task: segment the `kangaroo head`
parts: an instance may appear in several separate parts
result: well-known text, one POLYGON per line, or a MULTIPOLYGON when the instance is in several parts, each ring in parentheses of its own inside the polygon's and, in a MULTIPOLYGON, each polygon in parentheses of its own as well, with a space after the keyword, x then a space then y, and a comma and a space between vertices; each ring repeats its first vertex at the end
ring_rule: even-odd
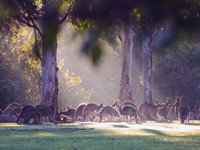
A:
POLYGON ((119 101, 115 101, 112 105, 112 107, 117 107, 119 105, 119 101))
POLYGON ((103 103, 100 103, 99 107, 102 108, 104 107, 103 103))

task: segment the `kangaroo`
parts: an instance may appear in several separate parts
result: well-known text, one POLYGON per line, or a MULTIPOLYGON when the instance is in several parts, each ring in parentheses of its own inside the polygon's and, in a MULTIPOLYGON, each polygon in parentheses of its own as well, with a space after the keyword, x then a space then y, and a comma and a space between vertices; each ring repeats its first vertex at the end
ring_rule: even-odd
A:
POLYGON ((135 122, 138 123, 138 118, 136 109, 132 106, 130 105, 126 105, 128 106, 120 107, 119 105, 119 111, 120 115, 127 117, 126 118, 127 124, 128 122, 128 117, 130 117, 130 120, 133 116, 135 118, 135 122))
POLYGON ((156 115, 158 110, 158 106, 156 105, 145 103, 143 105, 142 103, 139 107, 139 111, 141 116, 143 120, 152 120, 157 121, 158 120, 157 115, 156 115))
POLYGON ((22 109, 23 107, 18 103, 13 103, 9 104, 6 108, 10 108, 13 109, 18 108, 22 109))
POLYGON ((75 118, 76 109, 71 108, 69 109, 68 110, 64 112, 60 112, 59 115, 63 120, 67 121, 68 119, 73 120, 74 116, 75 118))
POLYGON ((112 106, 118 108, 119 106, 122 107, 129 105, 135 108, 139 119, 143 119, 142 118, 138 110, 136 105, 132 102, 130 101, 126 101, 120 104, 119 103, 117 100, 112 106))
POLYGON ((41 122, 42 117, 48 117, 50 121, 55 123, 56 124, 55 116, 54 111, 54 110, 53 106, 39 105, 34 108, 35 114, 37 116, 35 116, 37 120, 35 121, 40 124, 41 122))
POLYGON ((7 107, 3 110, 2 114, 7 115, 12 115, 13 109, 8 107, 7 109, 7 107))
POLYGON ((111 118, 111 122, 114 116, 114 118, 120 117, 119 116, 119 114, 113 107, 109 106, 105 106, 99 113, 100 122, 101 122, 103 118, 110 116, 111 118))
POLYGON ((85 109, 86 104, 81 104, 77 107, 74 118, 73 117, 73 121, 78 120, 83 121, 84 111, 84 107, 85 109))
POLYGON ((18 103, 12 103, 10 104, 6 107, 2 113, 2 114, 7 115, 15 115, 13 116, 19 115, 20 112, 23 107, 18 103))
POLYGON ((175 116, 178 121, 179 117, 179 113, 178 115, 179 111, 179 108, 181 104, 181 99, 184 97, 176 97, 175 102, 172 104, 175 115, 175 116))
POLYGON ((182 106, 180 106, 178 110, 179 117, 180 119, 180 121, 183 125, 185 122, 186 119, 189 124, 189 107, 184 105, 182 106))
POLYGON ((168 115, 172 108, 172 99, 168 98, 167 98, 165 102, 165 103, 162 104, 158 103, 157 102, 158 109, 156 114, 160 121, 164 121, 162 120, 167 121, 168 121, 168 115))
POLYGON ((103 104, 102 103, 99 105, 98 105, 94 103, 90 103, 86 105, 83 111, 83 121, 88 121, 86 120, 92 121, 93 121, 93 120, 97 115, 98 111, 102 108, 103 108, 103 104))
POLYGON ((120 104, 119 103, 117 100, 112 106, 114 107, 123 106, 121 107, 125 106, 130 105, 134 107, 135 108, 137 108, 135 104, 134 103, 130 101, 126 101, 120 104))
POLYGON ((30 123, 30 120, 33 119, 35 120, 33 121, 36 121, 35 110, 34 112, 34 107, 30 105, 26 105, 28 106, 24 106, 21 111, 19 115, 18 117, 17 115, 17 124, 21 123, 25 124, 30 123))

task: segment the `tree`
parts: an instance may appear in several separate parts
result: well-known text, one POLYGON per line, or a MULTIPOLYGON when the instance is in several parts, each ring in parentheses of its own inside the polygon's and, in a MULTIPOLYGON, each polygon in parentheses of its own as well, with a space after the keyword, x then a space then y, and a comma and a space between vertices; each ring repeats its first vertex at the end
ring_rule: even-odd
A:
MULTIPOLYGON (((35 34, 36 44, 35 54, 41 59, 42 65, 42 74, 41 97, 41 104, 50 105, 54 106, 56 111, 58 106, 57 104, 58 98, 58 80, 57 73, 58 69, 57 64, 57 36, 59 29, 59 25, 68 17, 70 8, 66 11, 61 13, 60 9, 65 1, 41 0, 43 1, 33 0, 14 0, 6 1, 6 0, 2 2, 7 10, 7 15, 8 16, 4 17, 5 22, 13 21, 18 21, 24 24, 33 29, 35 34), (37 44, 38 40, 41 40, 41 51, 37 44)), ((66 1, 67 4, 71 3, 71 1, 66 1)))
POLYGON ((119 98, 120 102, 123 102, 127 100, 132 101, 133 101, 132 92, 131 80, 132 76, 132 63, 133 39, 133 31, 128 25, 124 24, 122 24, 121 29, 121 34, 120 36, 122 48, 122 68, 120 84, 120 89, 119 98))
MULTIPOLYGON (((171 2, 164 0, 161 1, 157 0, 148 1, 150 0, 139 1, 125 0, 124 1, 118 0, 87 0, 83 2, 82 0, 75 0, 74 3, 71 15, 71 20, 76 23, 78 18, 84 20, 88 20, 92 23, 91 28, 92 26, 93 30, 95 25, 96 32, 90 32, 91 37, 89 42, 96 43, 95 41, 97 40, 103 30, 116 24, 117 20, 123 21, 127 24, 130 24, 130 17, 133 13, 133 9, 138 9, 139 15, 138 17, 141 24, 141 29, 147 38, 145 37, 144 43, 147 43, 144 49, 148 51, 146 52, 151 52, 148 41, 151 40, 152 32, 150 32, 142 25, 148 26, 150 23, 154 30, 155 25, 161 22, 167 18, 171 18, 175 20, 175 24, 183 26, 188 26, 188 23, 192 21, 197 26, 199 26, 195 23, 199 22, 199 17, 191 14, 197 14, 199 11, 198 7, 194 9, 189 6, 193 2, 178 0, 171 2)), ((3 0, 3 2, 8 11, 5 11, 8 17, 5 17, 6 19, 19 21, 34 29, 36 37, 39 35, 42 42, 42 50, 40 51, 36 48, 35 52, 42 57, 42 82, 41 103, 48 105, 54 105, 57 110, 57 101, 58 89, 57 70, 58 72, 56 56, 57 42, 57 36, 59 29, 59 25, 68 17, 71 7, 68 6, 69 10, 64 13, 61 13, 60 8, 62 4, 66 2, 68 5, 71 1, 69 0, 41 0, 43 1, 37 0, 3 0), (63 14, 62 17, 59 16, 63 14), (38 54, 43 53, 40 55, 38 54)), ((89 47, 93 46, 94 51, 90 52, 95 60, 100 53, 101 55, 99 48, 93 44, 89 44, 89 47)), ((135 16, 134 22, 138 21, 135 16)), ((151 64, 151 61, 146 61, 150 64, 151 64)), ((151 102, 151 97, 148 101, 151 102)), ((149 91, 151 94, 151 90, 146 90, 149 91)), ((149 57, 151 55, 146 55, 149 57)), ((149 78, 149 83, 151 80, 149 78)), ((195 5, 191 6, 196 6, 196 2, 195 5)))
MULTIPOLYGON (((135 26, 139 26, 140 33, 143 34, 143 40, 142 38, 143 48, 142 46, 144 57, 143 61, 144 69, 144 101, 148 103, 153 103, 152 94, 152 52, 154 48, 154 43, 155 36, 157 32, 160 28, 156 26, 168 19, 173 21, 175 27, 188 27, 188 23, 192 21, 192 25, 198 25, 195 23, 199 22, 199 18, 194 15, 198 15, 199 2, 194 2, 193 0, 189 1, 175 0, 177 1, 170 2, 166 0, 156 0, 148 1, 150 0, 136 1, 114 1, 110 0, 106 1, 90 1, 90 0, 81 3, 79 0, 76 0, 76 9, 79 8, 81 13, 75 14, 84 19, 89 19, 93 20, 100 29, 102 29, 102 24, 108 28, 114 24, 118 23, 119 20, 123 20, 126 24, 130 25, 135 28, 135 26)), ((123 58, 124 64, 121 65, 123 66, 122 73, 121 84, 121 88, 119 96, 120 99, 124 99, 121 93, 130 93, 124 95, 131 97, 130 86, 131 88, 129 78, 127 78, 126 71, 124 71, 125 66, 129 68, 127 64, 129 62, 129 57, 127 57, 127 63, 123 58), (125 85, 129 85, 127 89, 125 85)))

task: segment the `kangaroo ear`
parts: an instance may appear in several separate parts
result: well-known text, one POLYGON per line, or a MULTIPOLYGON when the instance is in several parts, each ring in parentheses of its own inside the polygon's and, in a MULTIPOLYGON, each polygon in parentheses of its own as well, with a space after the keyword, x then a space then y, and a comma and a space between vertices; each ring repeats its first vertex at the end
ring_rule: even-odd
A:
POLYGON ((66 111, 70 109, 70 108, 67 104, 66 109, 66 111))

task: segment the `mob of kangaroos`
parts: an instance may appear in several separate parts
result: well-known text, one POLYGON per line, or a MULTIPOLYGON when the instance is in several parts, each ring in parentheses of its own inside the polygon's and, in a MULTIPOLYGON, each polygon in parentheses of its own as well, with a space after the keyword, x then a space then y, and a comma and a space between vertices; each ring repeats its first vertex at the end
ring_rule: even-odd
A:
POLYGON ((200 118, 200 108, 196 106, 195 109, 193 109, 187 105, 183 105, 182 100, 183 97, 176 97, 175 100, 167 97, 164 103, 156 102, 152 104, 146 103, 141 104, 137 107, 132 101, 125 101, 120 104, 120 101, 116 101, 111 105, 105 105, 102 103, 97 104, 93 102, 89 103, 82 103, 75 108, 70 107, 66 106, 67 109, 64 111, 56 112, 53 106, 39 105, 35 107, 31 106, 32 105, 27 105, 23 107, 17 103, 12 103, 8 105, 5 109, 0 111, 0 122, 6 121, 15 122, 15 121, 19 124, 41 124, 44 122, 49 121, 55 123, 70 123, 78 121, 81 122, 92 121, 92 122, 96 121, 101 122, 123 122, 132 123, 133 119, 135 123, 148 121, 165 122, 171 121, 169 118, 169 114, 172 113, 176 117, 175 119, 179 120, 181 124, 188 123, 192 113, 195 118, 200 118))

